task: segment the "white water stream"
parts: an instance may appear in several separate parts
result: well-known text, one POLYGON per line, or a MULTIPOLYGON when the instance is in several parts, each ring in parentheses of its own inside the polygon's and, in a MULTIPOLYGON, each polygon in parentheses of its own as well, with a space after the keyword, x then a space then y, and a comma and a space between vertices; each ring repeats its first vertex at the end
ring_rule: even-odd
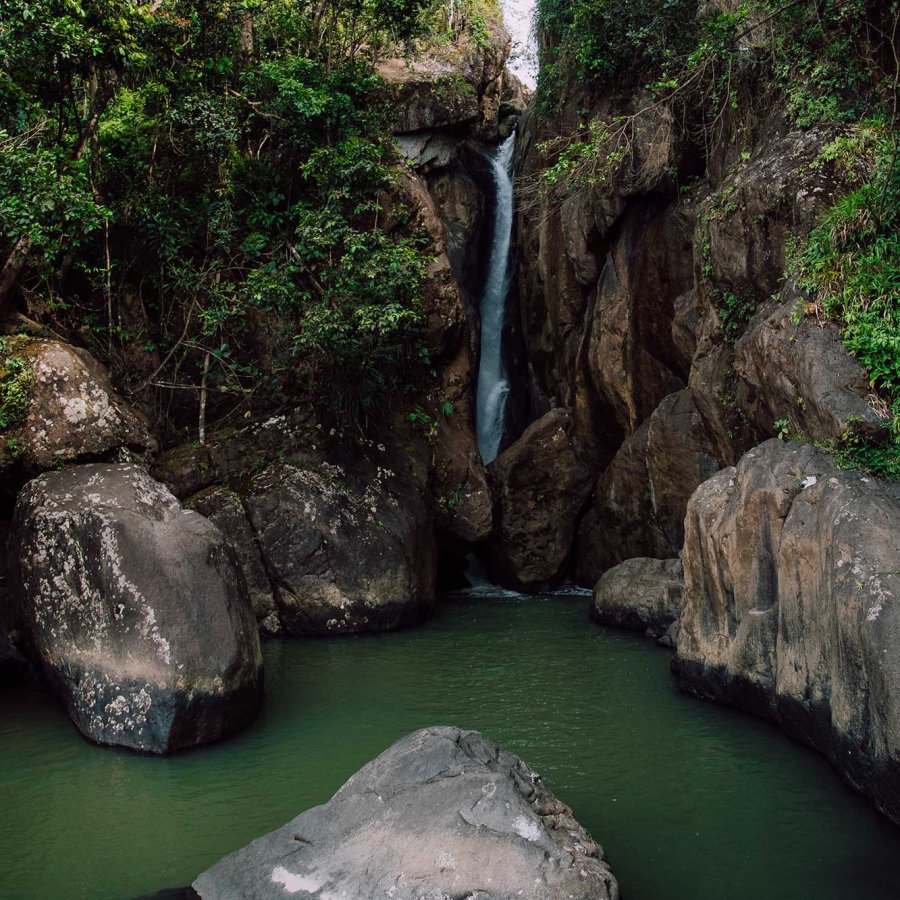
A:
POLYGON ((504 431, 506 402, 509 391, 509 384, 503 358, 502 339, 506 302, 512 280, 513 270, 510 249, 513 224, 513 161, 516 137, 514 133, 502 143, 488 156, 495 188, 492 240, 487 274, 480 304, 481 326, 480 357, 476 396, 476 435, 479 450, 485 465, 497 457, 504 431))

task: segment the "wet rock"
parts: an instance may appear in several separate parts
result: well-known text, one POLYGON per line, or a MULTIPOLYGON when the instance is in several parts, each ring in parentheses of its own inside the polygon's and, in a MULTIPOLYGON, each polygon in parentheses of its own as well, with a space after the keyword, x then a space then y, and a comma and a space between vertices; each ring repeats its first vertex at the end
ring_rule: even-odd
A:
POLYGON ((524 589, 538 589, 561 576, 571 555, 577 520, 591 491, 592 473, 577 454, 567 431, 571 419, 564 410, 554 409, 532 424, 518 440, 488 467, 496 499, 496 528, 490 561, 500 577, 524 589))
POLYGON ((0 467, 17 462, 30 471, 42 470, 79 458, 100 456, 123 446, 140 451, 157 449, 144 418, 125 404, 115 393, 104 369, 87 351, 53 340, 16 338, 20 345, 17 353, 31 369, 34 377, 27 419, 22 424, 6 429, 0 447, 0 467))
POLYGON ((254 478, 245 499, 249 520, 260 546, 266 568, 275 588, 278 608, 285 628, 293 634, 333 634, 383 630, 419 623, 431 614, 435 597, 435 556, 432 523, 421 496, 406 488, 395 472, 382 466, 371 477, 359 481, 339 466, 323 463, 303 468, 288 464, 273 465, 254 478))
POLYGON ((256 625, 241 573, 230 546, 216 527, 196 512, 185 510, 169 492, 138 466, 91 464, 40 476, 26 485, 17 503, 9 545, 14 548, 13 591, 35 655, 79 730, 91 740, 159 754, 219 740, 248 724, 258 712, 262 688, 262 662, 256 625))
POLYGON ((766 305, 758 311, 744 336, 736 345, 735 367, 742 383, 740 399, 762 434, 772 434, 775 420, 788 420, 798 432, 813 441, 839 439, 851 422, 858 432, 873 436, 884 435, 886 422, 874 412, 866 398, 872 393, 864 369, 845 347, 835 326, 831 323, 819 324, 804 317, 799 323, 792 320, 795 309, 804 300, 788 289, 787 299, 766 305))
POLYGON ((790 733, 826 754, 851 784, 871 797, 883 812, 900 822, 900 513, 900 486, 836 469, 825 455, 808 445, 771 440, 747 453, 736 468, 725 469, 703 484, 690 500, 686 521, 684 598, 674 666, 683 687, 701 696, 733 704, 775 719, 790 733))
POLYGON ((605 572, 596 585, 590 612, 591 617, 597 624, 645 632, 649 636, 662 637, 677 618, 681 610, 683 573, 680 559, 635 558, 628 560, 605 572))
POLYGON ((425 728, 402 739, 354 775, 328 803, 305 812, 287 824, 225 858, 198 877, 192 886, 203 900, 243 897, 280 898, 291 893, 317 900, 337 897, 406 900, 477 897, 481 900, 616 900, 619 888, 598 845, 575 820, 570 809, 560 802, 525 763, 481 734, 452 727, 425 728))

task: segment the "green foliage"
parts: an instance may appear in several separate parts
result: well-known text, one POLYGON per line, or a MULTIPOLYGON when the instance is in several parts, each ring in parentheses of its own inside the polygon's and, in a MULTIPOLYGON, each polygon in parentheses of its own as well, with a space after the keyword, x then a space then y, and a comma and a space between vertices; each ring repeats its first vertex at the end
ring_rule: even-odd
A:
MULTIPOLYGON (((851 424, 840 440, 822 444, 822 448, 831 454, 836 464, 841 468, 854 469, 876 477, 892 480, 900 479, 900 441, 895 433, 893 441, 877 442, 860 434, 853 429, 851 424)), ((895 420, 895 425, 900 419, 899 415, 895 420)))
MULTIPOLYGON (((39 319, 49 301, 62 326, 103 340, 104 353, 133 336, 120 317, 119 297, 138 293, 145 320, 139 340, 164 362, 152 385, 198 399, 201 384, 223 412, 258 395, 266 404, 301 392, 355 421, 416 378, 426 355, 420 344, 426 244, 396 205, 387 217, 380 199, 396 190, 399 163, 389 131, 389 94, 372 67, 379 55, 428 38, 435 0, 161 0, 0 0, 0 264, 12 275, 13 299, 39 319)), ((480 26, 475 15, 485 0, 466 0, 476 42, 480 26)))
POLYGON ((537 22, 542 49, 539 97, 546 109, 559 100, 565 86, 574 79, 595 85, 613 84, 620 86, 632 85, 657 72, 662 61, 691 47, 697 0, 539 0, 537 22))
POLYGON ((816 165, 831 165, 853 189, 841 197, 827 211, 806 240, 795 248, 788 267, 810 299, 798 309, 798 316, 814 315, 834 321, 842 331, 844 342, 866 370, 872 388, 880 394, 891 411, 891 440, 880 444, 863 437, 851 429, 829 449, 840 465, 847 465, 883 477, 900 477, 900 168, 897 163, 898 132, 877 120, 864 120, 824 148, 816 165))
MULTIPOLYGON (((0 338, 0 430, 8 429, 24 422, 28 413, 35 381, 34 375, 26 353, 29 338, 22 336, 0 338)), ((7 441, 8 449, 15 450, 16 448, 10 447, 7 441)))
MULTIPOLYGON (((808 291, 826 317, 839 323, 848 347, 868 371, 872 386, 884 390, 891 398, 900 398, 900 172, 894 154, 896 135, 884 127, 877 143, 857 141, 858 154, 853 164, 842 160, 842 166, 872 173, 862 184, 839 199, 827 212, 804 244, 797 250, 791 263, 800 287, 808 291)), ((834 154, 834 144, 826 148, 826 158, 834 154)), ((849 142, 845 139, 841 148, 845 150, 849 142)), ((872 124, 868 123, 863 128, 868 131, 872 124)))
POLYGON ((729 343, 733 344, 740 336, 756 309, 756 299, 750 296, 732 291, 720 290, 716 292, 717 308, 725 339, 729 343))
POLYGON ((793 428, 789 419, 779 419, 774 421, 773 426, 776 437, 781 441, 785 441, 790 440, 793 432, 793 428))

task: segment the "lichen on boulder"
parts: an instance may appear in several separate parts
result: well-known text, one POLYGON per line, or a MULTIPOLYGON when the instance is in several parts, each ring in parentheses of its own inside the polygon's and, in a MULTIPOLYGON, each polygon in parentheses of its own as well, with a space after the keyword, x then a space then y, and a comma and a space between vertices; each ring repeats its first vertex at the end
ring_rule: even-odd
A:
POLYGON ((89 739, 151 753, 165 753, 221 739, 249 723, 259 710, 262 688, 262 661, 258 635, 244 580, 232 550, 218 529, 198 513, 183 509, 176 498, 138 466, 91 464, 42 475, 28 483, 18 498, 9 544, 15 551, 12 579, 16 604, 34 654, 55 693, 62 699, 78 729, 89 739))
POLYGON ((249 897, 264 900, 294 894, 315 900, 344 897, 360 900, 426 900, 430 898, 474 898, 490 900, 617 900, 620 890, 601 849, 575 819, 571 810, 556 798, 524 762, 482 734, 453 727, 431 727, 407 735, 359 771, 325 804, 307 811, 280 828, 222 859, 196 879, 192 887, 203 900, 249 897))

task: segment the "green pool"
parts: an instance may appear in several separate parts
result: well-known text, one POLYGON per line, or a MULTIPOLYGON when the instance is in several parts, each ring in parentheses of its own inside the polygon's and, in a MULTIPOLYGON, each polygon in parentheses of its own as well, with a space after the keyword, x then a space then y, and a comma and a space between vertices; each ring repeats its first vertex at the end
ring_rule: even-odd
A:
POLYGON ((80 738, 59 706, 38 690, 0 691, 0 898, 125 899, 186 883, 216 859, 328 797, 357 769, 405 733, 428 724, 453 724, 485 731, 528 761, 605 847, 627 900, 896 900, 900 895, 900 832, 845 786, 825 761, 764 722, 679 694, 668 671, 668 654, 638 637, 596 629, 586 622, 586 598, 508 598, 447 600, 431 623, 421 629, 375 637, 266 643, 267 702, 256 726, 223 745, 165 760, 97 748, 80 738))

